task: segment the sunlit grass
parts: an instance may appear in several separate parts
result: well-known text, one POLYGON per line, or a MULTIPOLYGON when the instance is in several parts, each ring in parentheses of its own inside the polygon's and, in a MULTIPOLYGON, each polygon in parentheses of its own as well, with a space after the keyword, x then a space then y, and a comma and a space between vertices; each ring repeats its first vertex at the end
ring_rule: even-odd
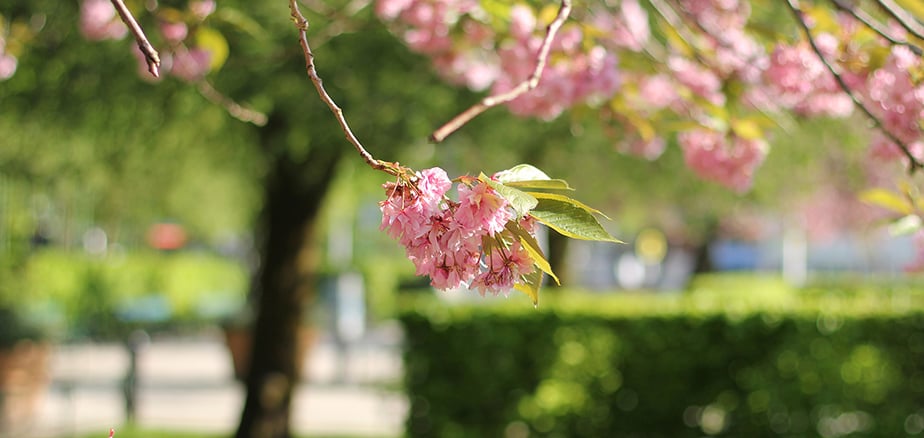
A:
MULTIPOLYGON (((233 434, 212 433, 204 432, 186 431, 152 428, 146 428, 134 426, 126 426, 115 429, 114 438, 226 438, 233 434)), ((363 435, 335 434, 311 435, 296 435, 297 438, 388 438, 388 435, 377 435, 371 436, 363 435)), ((108 438, 108 430, 97 433, 90 433, 81 435, 81 438, 108 438)))

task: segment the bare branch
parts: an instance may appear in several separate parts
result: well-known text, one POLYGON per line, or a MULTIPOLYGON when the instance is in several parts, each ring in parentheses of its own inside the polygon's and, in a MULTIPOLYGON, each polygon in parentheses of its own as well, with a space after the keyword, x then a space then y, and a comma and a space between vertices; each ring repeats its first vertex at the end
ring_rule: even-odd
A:
POLYGON ((264 126, 267 122, 267 116, 258 111, 244 107, 215 89, 208 81, 202 80, 197 83, 197 88, 201 95, 214 104, 222 107, 233 117, 241 121, 253 124, 257 126, 264 126))
POLYGON ((328 107, 334 115, 347 139, 354 147, 368 165, 373 168, 394 175, 404 174, 404 169, 397 164, 375 159, 363 146, 353 133, 341 109, 333 100, 324 88, 322 80, 317 73, 314 62, 314 57, 309 44, 307 36, 308 22, 299 9, 297 0, 289 0, 290 13, 299 32, 299 39, 306 62, 306 70, 321 99, 328 107))
MULTIPOLYGON (((650 0, 650 3, 657 14, 669 24, 672 29, 676 31, 681 40, 686 44, 692 48, 696 46, 695 42, 696 38, 685 24, 683 19, 672 7, 662 0, 650 0)), ((710 33, 703 30, 704 33, 708 34, 710 33)))
POLYGON ((892 45, 900 45, 908 47, 912 52, 918 56, 924 55, 924 50, 920 47, 904 39, 900 40, 890 35, 888 30, 878 22, 871 16, 861 9, 857 8, 853 5, 849 4, 844 0, 831 0, 836 8, 849 14, 855 19, 878 34, 892 45))
POLYGON ((139 48, 144 55, 148 66, 148 71, 155 77, 159 77, 159 69, 161 62, 158 53, 153 47, 147 38, 144 32, 122 0, 111 0, 112 4, 118 13, 121 19, 131 31, 135 38, 139 48))
POLYGON ((548 26, 545 37, 538 52, 536 64, 534 71, 528 78, 509 91, 498 95, 490 95, 456 116, 433 132, 430 137, 431 142, 439 143, 473 119, 490 108, 509 102, 537 87, 539 83, 547 62, 552 43, 557 33, 570 14, 572 7, 571 0, 562 0, 557 16, 548 26))
POLYGON ((796 0, 787 0, 786 3, 803 32, 816 55, 826 68, 834 77, 842 91, 850 97, 854 105, 861 110, 888 139, 898 146, 909 161, 909 172, 912 173, 919 169, 924 168, 924 164, 912 154, 907 144, 890 131, 884 127, 883 123, 859 98, 823 54, 817 44, 806 21, 805 14, 799 7, 796 0))
POLYGON ((918 39, 924 39, 924 27, 912 16, 908 14, 908 12, 892 0, 876 0, 876 4, 899 23, 903 28, 918 39))

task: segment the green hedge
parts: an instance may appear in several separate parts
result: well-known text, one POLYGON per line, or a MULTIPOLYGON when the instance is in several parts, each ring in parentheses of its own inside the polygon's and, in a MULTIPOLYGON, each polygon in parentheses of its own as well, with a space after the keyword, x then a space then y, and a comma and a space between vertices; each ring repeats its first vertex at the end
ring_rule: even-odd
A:
POLYGON ((105 337, 120 336, 124 328, 118 319, 121 313, 128 311, 147 311, 156 305, 166 312, 166 320, 159 322, 169 325, 211 322, 230 316, 245 302, 248 280, 247 269, 238 262, 209 253, 188 251, 172 253, 140 251, 102 258, 92 257, 82 253, 51 249, 39 252, 31 256, 25 268, 22 280, 22 292, 15 298, 19 307, 50 321, 54 331, 65 337, 100 336, 105 337))
POLYGON ((924 315, 919 292, 907 290, 877 294, 812 294, 806 298, 794 293, 748 301, 747 295, 704 293, 672 297, 563 294, 546 298, 538 311, 517 296, 504 303, 493 301, 459 306, 433 300, 417 301, 407 306, 401 318, 406 334, 406 385, 410 402, 407 430, 409 436, 462 437, 514 437, 537 436, 586 437, 815 436, 906 436, 924 433, 924 315))

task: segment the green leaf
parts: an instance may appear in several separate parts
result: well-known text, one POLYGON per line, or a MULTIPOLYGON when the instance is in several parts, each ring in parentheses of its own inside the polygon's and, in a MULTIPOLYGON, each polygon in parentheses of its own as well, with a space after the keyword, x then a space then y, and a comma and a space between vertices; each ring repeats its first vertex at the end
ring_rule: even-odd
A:
POLYGON ((227 59, 229 53, 229 49, 227 41, 221 33, 214 29, 207 27, 201 27, 197 29, 195 36, 196 45, 205 49, 211 53, 210 67, 210 71, 215 71, 221 68, 224 63, 227 59))
POLYGON ((538 307, 538 298, 539 290, 541 286, 543 273, 539 270, 535 270, 531 273, 523 276, 524 283, 518 282, 514 284, 514 288, 530 297, 535 307, 538 307))
POLYGON ((505 183, 506 186, 512 187, 528 189, 566 190, 575 190, 570 187, 566 181, 561 179, 550 179, 548 180, 540 180, 518 181, 505 183))
POLYGON ((501 17, 507 19, 510 15, 511 3, 500 0, 485 0, 480 3, 481 8, 491 17, 501 17))
POLYGON ((518 223, 514 221, 509 221, 506 226, 506 229, 511 232, 514 236, 518 238, 522 245, 524 247, 536 266, 543 272, 549 275, 555 280, 556 284, 561 285, 560 281, 553 272, 551 267, 544 255, 538 242, 535 237, 528 232, 518 223))
POLYGON ((482 251, 485 255, 490 256, 496 245, 494 238, 488 235, 484 235, 482 238, 482 251))
POLYGON ((921 218, 916 215, 912 214, 903 217, 895 221, 888 227, 889 231, 892 236, 898 236, 911 234, 921 229, 923 224, 921 218))
POLYGON ((497 192, 501 196, 508 201, 519 217, 525 216, 531 210, 536 206, 538 202, 536 198, 529 194, 520 190, 504 185, 493 180, 482 173, 478 179, 483 183, 487 184, 497 192))
POLYGON ((609 220, 612 220, 600 211, 569 197, 563 195, 557 194, 537 192, 526 192, 537 199, 545 199, 567 203, 571 204, 586 211, 587 212, 593 214, 598 214, 609 220))
POLYGON ((626 112, 624 114, 628 122, 635 128, 642 140, 646 142, 650 142, 658 135, 654 125, 651 123, 650 118, 641 116, 642 115, 631 112, 626 112))
POLYGON ((531 211, 530 215, 561 234, 567 237, 584 240, 601 241, 623 243, 609 234, 596 219, 591 212, 587 210, 583 204, 577 205, 574 200, 567 201, 551 198, 543 198, 538 200, 536 208, 531 211))
POLYGON ((565 180, 551 178, 541 170, 529 164, 520 164, 509 169, 498 172, 495 176, 499 182, 510 187, 515 187, 537 189, 568 190, 573 190, 565 180))
POLYGON ((906 215, 913 213, 914 209, 912 205, 905 199, 899 195, 884 189, 875 188, 866 190, 859 194, 859 199, 864 202, 885 208, 892 211, 906 215))
POLYGON ((681 54, 689 56, 693 55, 695 51, 679 32, 675 26, 665 20, 658 20, 657 22, 659 27, 670 46, 672 48, 681 54))
POLYGON ((758 124, 758 123, 753 120, 747 119, 736 119, 731 122, 731 128, 737 136, 747 140, 756 140, 764 138, 765 136, 763 131, 758 124))
POLYGON ((541 170, 529 164, 520 164, 509 169, 498 172, 495 176, 499 182, 505 184, 520 181, 545 180, 550 180, 551 178, 541 170))
POLYGON ((896 0, 896 2, 919 21, 924 21, 924 4, 918 0, 896 0))

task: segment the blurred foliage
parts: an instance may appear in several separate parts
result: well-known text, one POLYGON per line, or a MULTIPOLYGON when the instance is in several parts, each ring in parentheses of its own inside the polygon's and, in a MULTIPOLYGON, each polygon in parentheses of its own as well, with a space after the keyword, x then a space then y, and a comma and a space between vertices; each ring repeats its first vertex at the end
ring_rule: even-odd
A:
MULTIPOLYGON (((124 301, 146 299, 152 305, 168 307, 175 318, 194 318, 198 298, 207 287, 196 284, 213 269, 195 265, 182 275, 170 262, 143 252, 145 233, 153 222, 168 221, 181 224, 190 235, 191 247, 231 247, 238 256, 250 257, 249 239, 242 239, 258 220, 270 165, 281 155, 301 167, 306 181, 315 175, 309 159, 317 149, 351 151, 329 110, 319 101, 308 77, 286 5, 231 1, 221 3, 222 20, 216 23, 233 49, 222 71, 209 77, 215 88, 245 106, 291 118, 279 149, 260 143, 260 129, 232 119, 224 110, 200 97, 194 87, 171 78, 153 84, 138 76, 131 41, 88 42, 77 32, 79 2, 13 0, 2 7, 4 15, 36 24, 42 30, 20 59, 18 73, 0 88, 0 139, 0 296, 31 313, 61 315, 59 325, 90 334, 87 324, 105 325, 105 317, 113 318, 124 301), (95 227, 103 228, 110 241, 110 258, 96 260, 77 254, 31 252, 29 237, 41 227, 53 248, 77 248, 85 231, 95 227), (251 23, 249 30, 233 23, 234 13, 251 23)), ((410 159, 425 145, 428 132, 441 121, 433 112, 436 107, 448 117, 474 99, 469 93, 446 86, 425 68, 426 61, 406 50, 375 18, 371 8, 364 8, 345 24, 326 16, 310 15, 317 65, 328 89, 347 114, 356 133, 376 156, 418 166, 428 158, 410 159)), ((330 221, 353 223, 359 199, 377 211, 364 186, 381 195, 382 176, 357 161, 341 179, 350 183, 342 202, 329 205, 330 221)), ((367 257, 381 247, 364 243, 356 245, 357 265, 371 271, 369 292, 387 304, 393 281, 375 273, 380 266, 367 257)), ((233 285, 234 299, 225 297, 224 307, 244 304, 241 295, 247 286, 241 270, 233 275, 216 275, 233 285)), ((329 270, 356 269, 331 262, 329 270)), ((347 2, 331 1, 334 11, 347 2)), ((394 243, 378 240, 390 250, 394 243)))
POLYGON ((27 320, 24 320, 23 316, 9 307, 0 307, 0 349, 4 349, 12 347, 19 341, 26 339, 36 340, 44 338, 46 334, 39 325, 27 320))
POLYGON ((503 303, 493 300, 474 305, 450 305, 431 298, 408 301, 401 316, 407 338, 405 359, 407 392, 411 405, 407 423, 408 436, 636 436, 641 437, 758 436, 900 436, 924 432, 924 293, 919 289, 869 289, 850 294, 808 294, 786 289, 772 279, 762 279, 758 298, 748 288, 718 291, 718 285, 732 281, 715 277, 699 281, 694 291, 681 295, 591 295, 573 291, 548 296, 537 311, 519 294, 503 303))
POLYGON ((245 301, 248 282, 246 269, 237 262, 213 254, 194 252, 160 253, 156 252, 135 252, 103 258, 59 250, 44 250, 33 255, 26 266, 20 305, 24 312, 46 322, 66 338, 118 336, 125 327, 132 324, 147 324, 163 326, 179 326, 190 324, 214 323, 231 316, 245 301))
MULTIPOLYGON (((228 434, 163 429, 157 428, 146 428, 130 425, 115 428, 114 438, 217 438, 226 437, 228 434)), ((317 436, 327 438, 358 438, 351 435, 333 434, 324 434, 322 435, 295 435, 295 438, 309 438, 317 436)), ((103 431, 99 431, 80 436, 83 438, 103 438, 108 437, 108 430, 103 431)), ((371 435, 363 434, 362 437, 369 438, 385 438, 387 435, 371 435)))

